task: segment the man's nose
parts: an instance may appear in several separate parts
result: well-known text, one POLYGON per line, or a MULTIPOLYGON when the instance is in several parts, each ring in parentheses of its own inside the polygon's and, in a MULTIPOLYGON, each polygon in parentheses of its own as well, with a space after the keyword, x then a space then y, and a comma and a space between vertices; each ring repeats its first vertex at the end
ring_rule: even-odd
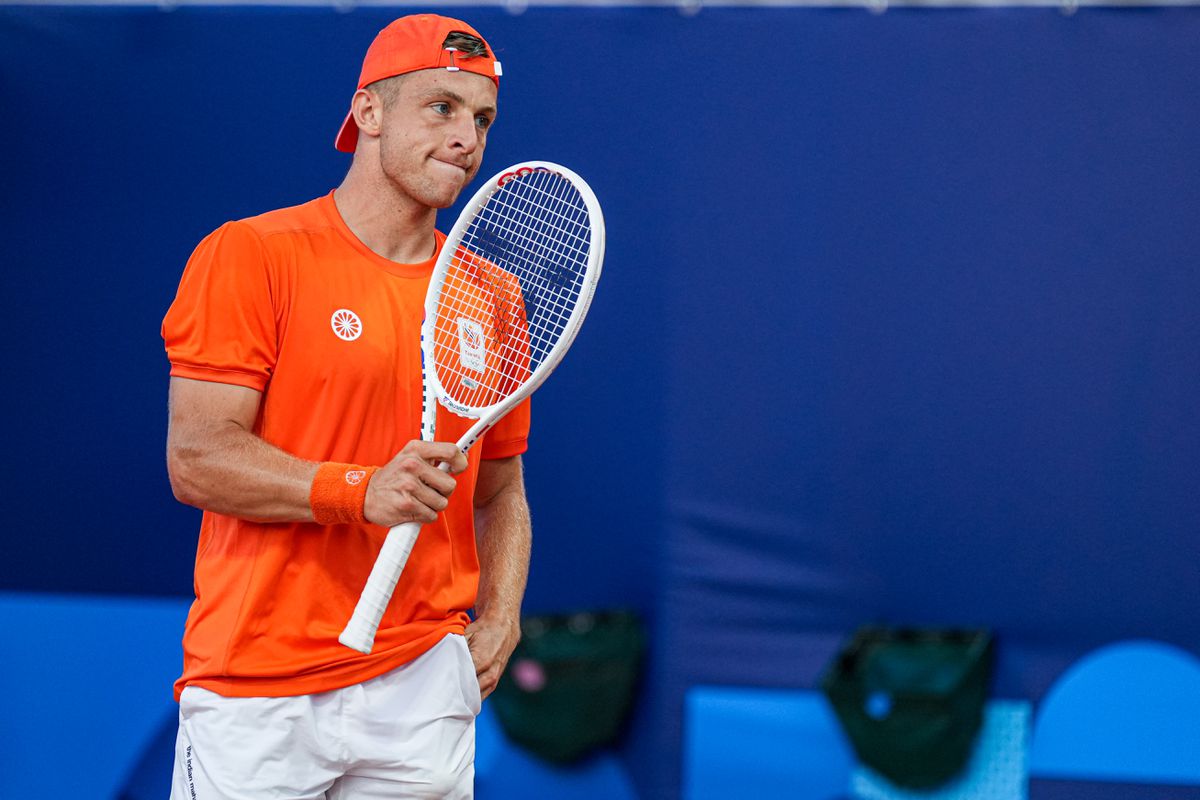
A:
POLYGON ((477 128, 473 116, 462 119, 456 120, 451 130, 449 143, 452 149, 467 153, 473 153, 478 147, 477 128))

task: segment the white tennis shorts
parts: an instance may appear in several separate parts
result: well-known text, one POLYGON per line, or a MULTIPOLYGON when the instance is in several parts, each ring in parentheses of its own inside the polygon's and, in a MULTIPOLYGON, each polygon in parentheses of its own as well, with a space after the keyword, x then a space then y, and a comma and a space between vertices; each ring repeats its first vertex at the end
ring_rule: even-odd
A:
POLYGON ((474 722, 480 708, 479 686, 465 639, 460 635, 450 635, 412 662, 367 682, 324 693, 289 697, 224 697, 198 687, 186 687, 182 694, 171 800, 365 800, 369 798, 470 800, 473 796, 475 735, 474 722))

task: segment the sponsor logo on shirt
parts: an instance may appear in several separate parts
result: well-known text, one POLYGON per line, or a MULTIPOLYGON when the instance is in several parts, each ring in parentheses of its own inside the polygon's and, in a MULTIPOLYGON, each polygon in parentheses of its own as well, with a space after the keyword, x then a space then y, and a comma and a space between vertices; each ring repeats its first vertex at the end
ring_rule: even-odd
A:
POLYGON ((354 341, 362 335, 363 326, 359 316, 349 309, 337 309, 331 317, 331 326, 334 333, 341 339, 347 341, 354 341))

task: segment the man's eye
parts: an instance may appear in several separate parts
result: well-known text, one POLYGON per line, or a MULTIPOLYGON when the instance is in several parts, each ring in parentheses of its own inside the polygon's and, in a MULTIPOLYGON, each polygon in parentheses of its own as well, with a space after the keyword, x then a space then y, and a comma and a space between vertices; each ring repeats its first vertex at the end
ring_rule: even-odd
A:
POLYGON ((487 129, 491 123, 491 119, 484 115, 480 115, 476 117, 476 123, 479 128, 483 129, 487 129))
POLYGON ((450 113, 450 106, 448 103, 441 102, 437 103, 433 103, 431 107, 439 114, 444 115, 450 113))

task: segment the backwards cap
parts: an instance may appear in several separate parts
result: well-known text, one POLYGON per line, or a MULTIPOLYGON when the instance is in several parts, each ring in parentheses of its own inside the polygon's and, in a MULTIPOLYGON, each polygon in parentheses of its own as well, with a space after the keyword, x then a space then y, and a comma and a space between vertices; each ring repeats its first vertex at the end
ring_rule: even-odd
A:
MULTIPOLYGON (((358 84, 358 90, 383 79, 420 70, 444 68, 450 71, 468 71, 488 77, 498 85, 502 74, 501 63, 495 59, 493 49, 484 41, 487 51, 486 56, 470 56, 458 50, 442 48, 447 36, 452 32, 462 32, 484 39, 471 26, 459 20, 432 14, 403 16, 389 24, 374 39, 365 56, 358 84)), ((353 153, 357 141, 358 129, 351 112, 346 118, 335 140, 336 150, 353 153)))

